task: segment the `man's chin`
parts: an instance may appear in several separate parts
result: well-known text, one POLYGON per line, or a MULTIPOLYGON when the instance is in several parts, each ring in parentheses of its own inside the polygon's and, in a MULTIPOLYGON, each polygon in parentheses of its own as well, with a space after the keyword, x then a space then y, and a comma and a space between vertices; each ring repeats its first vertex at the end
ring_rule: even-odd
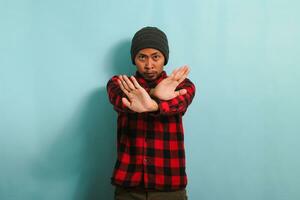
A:
POLYGON ((154 80, 158 77, 157 76, 156 74, 150 75, 144 74, 144 78, 147 80, 154 80))

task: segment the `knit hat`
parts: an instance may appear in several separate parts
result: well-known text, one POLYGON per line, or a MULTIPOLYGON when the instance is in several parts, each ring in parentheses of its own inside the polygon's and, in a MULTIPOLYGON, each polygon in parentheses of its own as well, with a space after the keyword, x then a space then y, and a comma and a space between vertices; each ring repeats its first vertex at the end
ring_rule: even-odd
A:
POLYGON ((137 54, 141 49, 148 48, 153 48, 158 50, 164 55, 165 61, 164 65, 166 65, 168 61, 169 53, 169 49, 167 37, 165 33, 159 29, 155 27, 144 27, 135 33, 134 37, 132 38, 131 47, 131 56, 132 62, 135 66, 135 61, 134 61, 137 54))

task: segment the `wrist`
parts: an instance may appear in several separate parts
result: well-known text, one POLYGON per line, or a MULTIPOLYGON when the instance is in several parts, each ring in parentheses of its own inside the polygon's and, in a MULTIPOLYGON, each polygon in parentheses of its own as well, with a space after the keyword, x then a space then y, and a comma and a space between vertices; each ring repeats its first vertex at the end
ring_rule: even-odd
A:
POLYGON ((153 88, 151 88, 149 92, 149 95, 152 97, 154 97, 154 93, 155 89, 153 88))
POLYGON ((159 110, 159 107, 156 101, 154 100, 152 100, 151 112, 153 112, 159 110))

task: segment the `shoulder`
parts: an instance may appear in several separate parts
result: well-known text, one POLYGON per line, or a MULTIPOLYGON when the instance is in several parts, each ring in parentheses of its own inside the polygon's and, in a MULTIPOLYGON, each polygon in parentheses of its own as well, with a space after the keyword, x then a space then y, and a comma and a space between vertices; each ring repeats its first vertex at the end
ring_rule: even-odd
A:
POLYGON ((108 83, 112 81, 117 81, 119 78, 118 79, 119 75, 113 75, 108 81, 108 83))
POLYGON ((113 76, 107 81, 107 85, 105 86, 109 87, 115 85, 119 84, 118 83, 118 78, 119 80, 118 75, 115 75, 113 76))

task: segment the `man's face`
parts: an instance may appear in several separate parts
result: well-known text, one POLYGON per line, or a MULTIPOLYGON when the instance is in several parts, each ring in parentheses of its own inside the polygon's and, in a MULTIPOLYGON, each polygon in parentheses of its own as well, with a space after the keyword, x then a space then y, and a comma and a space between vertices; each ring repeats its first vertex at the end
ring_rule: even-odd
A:
POLYGON ((159 77, 159 76, 163 70, 165 59, 162 53, 158 50, 151 48, 147 48, 140 50, 137 54, 135 58, 135 62, 137 69, 142 76, 147 80, 154 80, 159 77))

